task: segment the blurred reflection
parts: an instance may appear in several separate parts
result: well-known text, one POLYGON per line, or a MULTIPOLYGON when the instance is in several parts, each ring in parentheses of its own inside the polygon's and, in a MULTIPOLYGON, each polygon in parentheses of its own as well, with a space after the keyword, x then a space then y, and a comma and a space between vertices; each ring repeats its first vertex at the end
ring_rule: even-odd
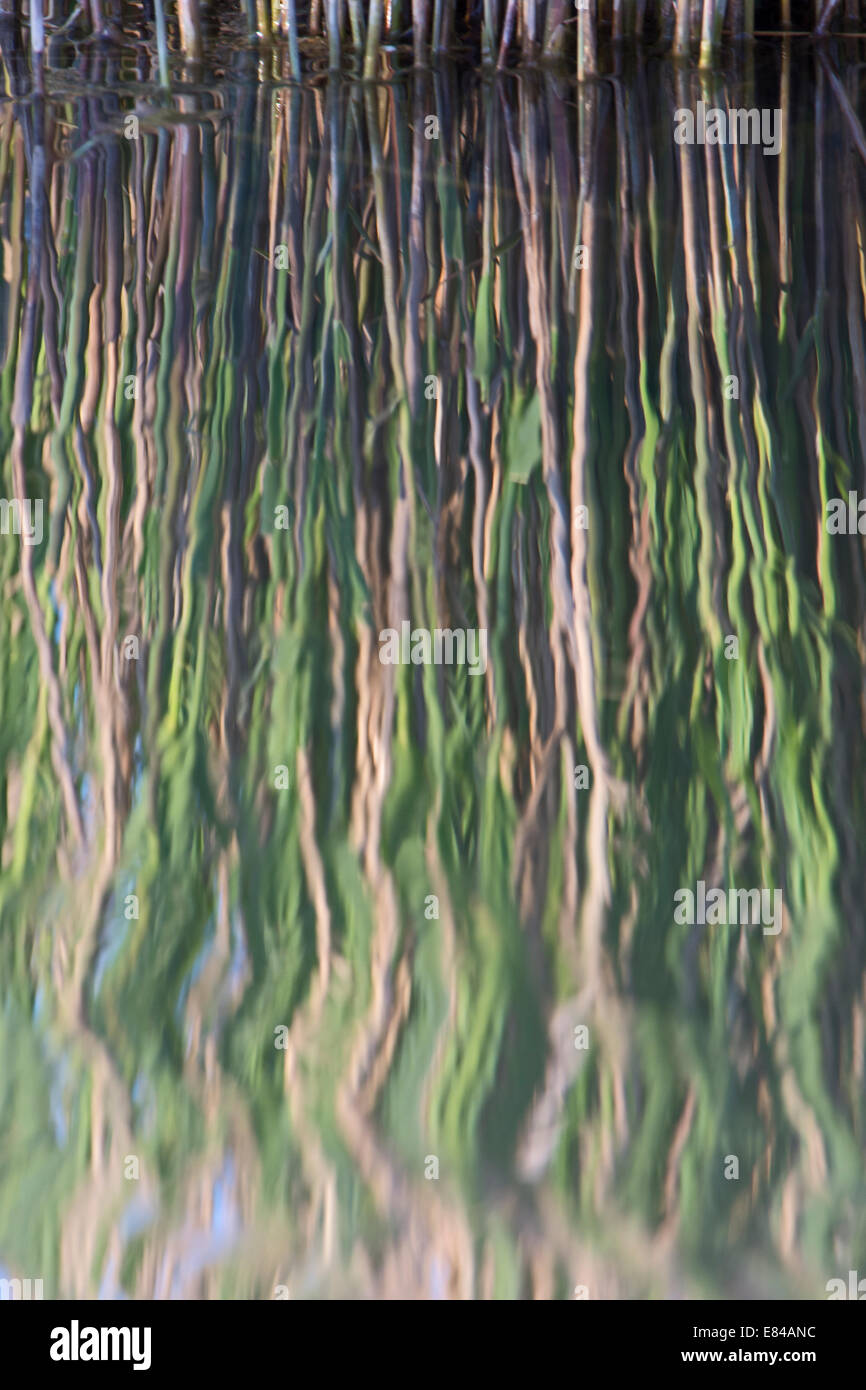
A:
POLYGON ((0 1261, 8 1274, 44 1279, 46 1297, 554 1297, 823 1296, 826 1280, 866 1266, 863 1142, 864 549, 858 536, 827 534, 827 501, 866 488, 864 197, 856 82, 785 48, 762 70, 700 81, 659 65, 577 89, 559 78, 489 81, 450 68, 381 86, 260 83, 247 55, 162 103, 150 74, 94 55, 91 70, 49 73, 46 100, 27 101, 11 59, 0 117, 0 381, 4 497, 45 503, 42 544, 0 535, 0 1261), (675 923, 673 894, 696 883, 783 891, 782 932, 675 923), (782 148, 675 144, 675 110, 698 105, 781 109, 782 148), (461 665, 382 664, 379 633, 403 625, 488 633, 485 675, 461 665))

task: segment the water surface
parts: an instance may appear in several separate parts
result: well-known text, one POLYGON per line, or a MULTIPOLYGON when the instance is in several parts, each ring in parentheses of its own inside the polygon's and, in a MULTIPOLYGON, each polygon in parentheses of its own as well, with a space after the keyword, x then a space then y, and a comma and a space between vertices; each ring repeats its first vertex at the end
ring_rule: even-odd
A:
POLYGON ((858 71, 795 45, 771 45, 702 80, 651 59, 582 88, 557 71, 491 79, 447 66, 373 87, 331 78, 294 87, 243 51, 160 92, 148 61, 94 51, 49 71, 44 103, 11 61, 0 116, 0 437, 4 496, 44 502, 42 543, 0 537, 0 1262, 15 1275, 44 1278, 46 1297, 575 1297, 824 1297, 826 1280, 864 1266, 864 549, 860 536, 827 534, 827 501, 866 489, 864 165, 857 147, 858 71), (675 145, 674 110, 698 103, 781 109, 783 150, 675 145), (410 626, 487 632, 487 667, 381 664, 380 632, 410 626), (781 928, 677 923, 674 894, 698 886, 782 892, 781 928))

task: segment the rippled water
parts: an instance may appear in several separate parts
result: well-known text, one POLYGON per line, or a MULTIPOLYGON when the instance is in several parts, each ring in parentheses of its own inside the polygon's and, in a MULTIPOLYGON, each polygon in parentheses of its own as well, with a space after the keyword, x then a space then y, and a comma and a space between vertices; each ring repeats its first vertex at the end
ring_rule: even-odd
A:
POLYGON ((0 420, 4 497, 43 503, 42 539, 0 535, 0 1261, 7 1274, 45 1279, 45 1297, 538 1297, 824 1296, 826 1281, 864 1265, 864 541, 827 532, 828 502, 866 488, 864 181, 859 71, 781 43, 702 81, 651 60, 579 89, 561 72, 486 79, 448 66, 374 87, 333 79, 295 88, 240 50, 160 95, 148 56, 70 52, 49 71, 44 104, 9 55, 0 119, 0 420), (783 151, 675 144, 674 111, 697 103, 781 110, 783 151), (674 895, 699 887, 781 892, 780 926, 677 921, 674 895), (483 631, 486 665, 382 664, 382 632, 483 631))

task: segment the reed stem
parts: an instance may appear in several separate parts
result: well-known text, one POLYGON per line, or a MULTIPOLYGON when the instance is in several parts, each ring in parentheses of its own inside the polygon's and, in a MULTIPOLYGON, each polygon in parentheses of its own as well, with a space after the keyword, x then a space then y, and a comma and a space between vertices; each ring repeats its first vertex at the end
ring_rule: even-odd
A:
POLYGON ((167 33, 163 0, 154 0, 154 9, 160 80, 160 85, 166 90, 170 89, 170 81, 168 59, 167 33))
POLYGON ((674 54, 679 57, 685 57, 689 55, 691 48, 690 13, 690 0, 677 0, 677 12, 674 45, 674 54))
POLYGON ((340 40, 340 0, 327 0, 326 11, 327 16, 329 59, 329 70, 334 71, 339 70, 341 61, 340 40))
POLYGON ((363 75, 365 81, 373 81, 377 79, 379 68, 379 52, 380 48, 383 18, 383 0, 370 0, 368 19, 369 23, 364 64, 363 75))
POLYGON ((203 56, 199 0, 178 0, 178 12, 181 40, 181 46, 185 57, 193 61, 201 61, 203 56))
POLYGON ((298 42, 298 31, 296 5, 295 0, 284 0, 285 10, 284 10, 288 37, 290 70, 292 78, 299 81, 301 77, 301 69, 298 42))

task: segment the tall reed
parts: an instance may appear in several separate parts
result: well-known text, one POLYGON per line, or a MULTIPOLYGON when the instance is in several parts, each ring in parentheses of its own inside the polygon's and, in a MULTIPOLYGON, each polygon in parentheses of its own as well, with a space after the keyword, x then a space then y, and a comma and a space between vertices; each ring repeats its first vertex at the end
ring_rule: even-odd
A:
MULTIPOLYGON (((727 0, 638 0, 613 0, 603 7, 598 0, 577 0, 577 16, 569 18, 569 0, 486 0, 467 17, 471 36, 479 43, 482 66, 503 68, 512 62, 575 61, 580 74, 597 73, 599 44, 641 43, 648 37, 647 18, 658 50, 668 48, 676 58, 696 55, 702 69, 716 65, 725 33, 753 38, 755 29, 754 0, 734 0, 729 13, 727 0)), ((317 39, 326 33, 330 70, 340 69, 346 44, 362 54, 364 80, 375 80, 382 68, 383 44, 410 30, 415 68, 430 66, 436 54, 447 52, 455 44, 456 0, 410 0, 405 7, 379 0, 313 0, 299 18, 295 0, 279 0, 278 11, 272 11, 272 0, 235 0, 245 11, 250 39, 269 47, 280 35, 288 40, 290 73, 297 79, 301 72, 299 39, 317 39)), ((175 0, 181 49, 187 57, 201 62, 203 52, 201 0, 175 0)), ((167 68, 166 0, 153 1, 162 82, 167 68)), ((824 0, 814 8, 813 27, 816 33, 826 33, 838 14, 840 0, 824 0)), ((93 0, 90 12, 95 29, 102 34, 118 33, 102 14, 101 0, 93 0)), ((776 24, 791 28, 791 0, 781 0, 776 24)), ((858 23, 859 0, 847 0, 842 24, 858 23)), ((0 0, 0 13, 23 15, 23 0, 0 0)), ((45 41, 41 7, 33 1, 32 24, 45 41)), ((124 0, 119 0, 123 23, 124 0)), ((24 23, 31 24, 30 9, 24 23)))

